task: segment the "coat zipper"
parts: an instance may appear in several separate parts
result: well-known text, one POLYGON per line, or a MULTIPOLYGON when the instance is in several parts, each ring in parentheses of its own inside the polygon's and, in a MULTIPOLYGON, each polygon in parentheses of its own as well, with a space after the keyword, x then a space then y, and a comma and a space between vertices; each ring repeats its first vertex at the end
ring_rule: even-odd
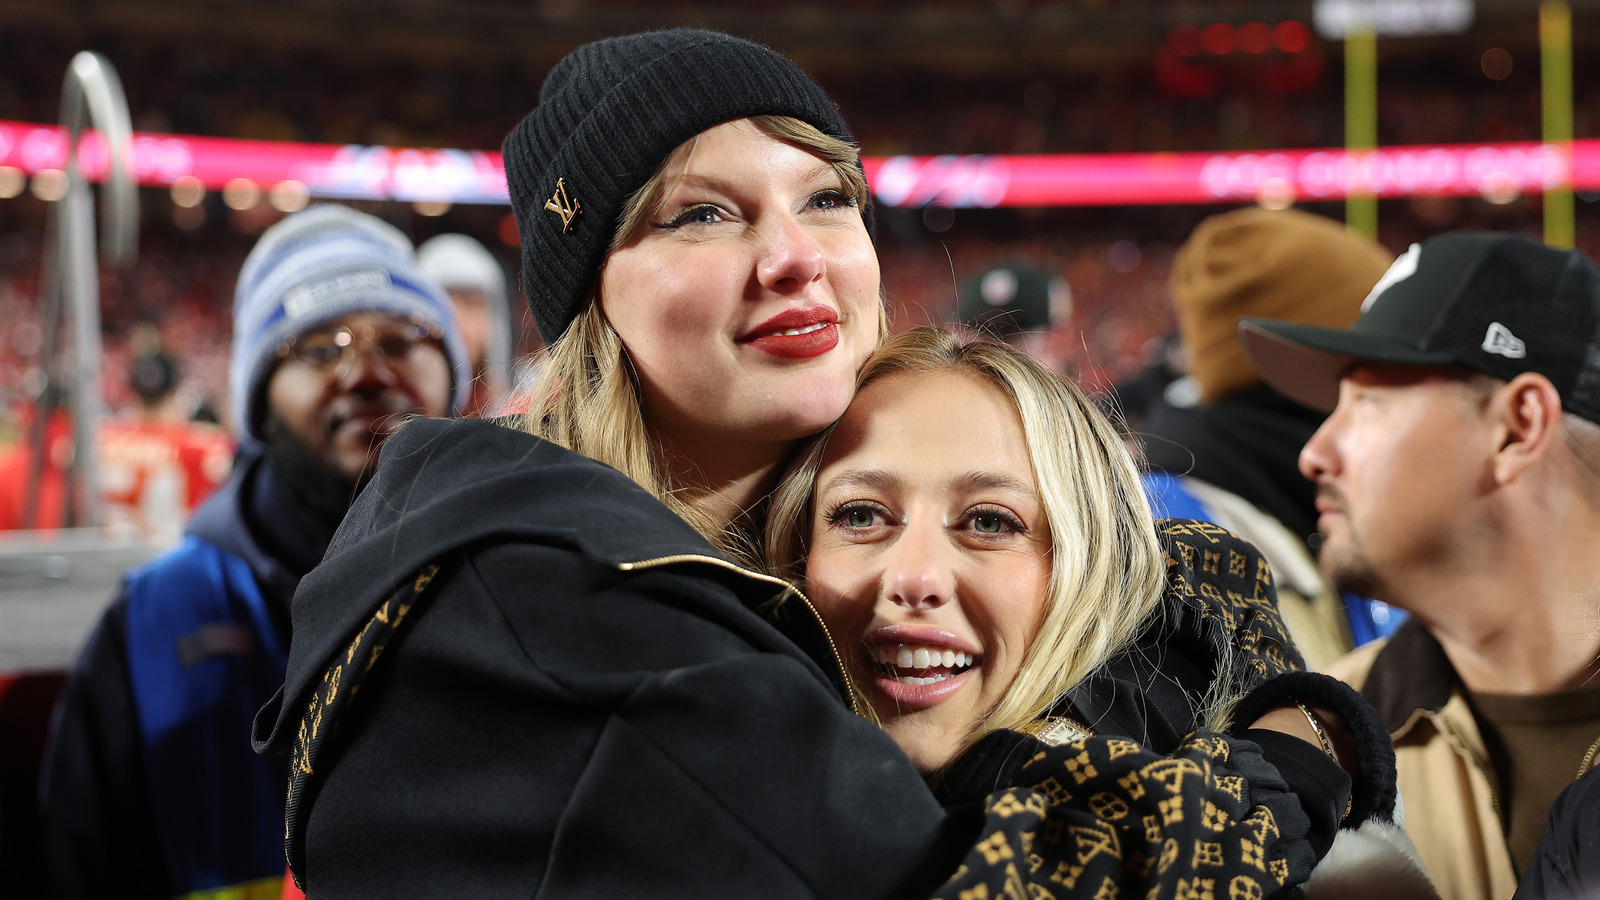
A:
POLYGON ((1598 739, 1590 745, 1584 756, 1577 774, 1578 778, 1582 778, 1595 763, 1595 758, 1600 749, 1600 739, 1598 739))
POLYGON ((813 617, 826 638, 837 669, 844 680, 847 698, 852 712, 860 716, 856 689, 850 674, 844 665, 833 636, 813 604, 800 589, 780 578, 755 572, 728 561, 710 556, 691 554, 679 554, 631 562, 617 564, 622 571, 634 571, 685 562, 695 562, 709 564, 778 586, 798 597, 813 617))

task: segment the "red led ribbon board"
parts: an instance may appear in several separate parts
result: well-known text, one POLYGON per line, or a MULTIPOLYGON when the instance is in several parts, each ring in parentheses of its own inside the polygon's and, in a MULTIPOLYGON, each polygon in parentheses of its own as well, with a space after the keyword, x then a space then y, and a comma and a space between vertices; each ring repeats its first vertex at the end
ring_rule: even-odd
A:
MULTIPOLYGON (((887 206, 1013 207, 1237 203, 1265 199, 1285 201, 1340 200, 1354 191, 1387 198, 1423 195, 1508 197, 1568 185, 1578 190, 1600 190, 1600 140, 1578 140, 1568 149, 1534 142, 1386 147, 1359 153, 1328 149, 1232 153, 1012 155, 867 157, 863 162, 878 203, 887 206)), ((136 132, 131 157, 136 181, 146 186, 167 186, 189 178, 214 191, 237 179, 248 179, 265 190, 286 181, 298 182, 312 198, 424 200, 471 204, 508 204, 502 161, 498 152, 248 140, 136 132)), ((61 127, 0 120, 0 164, 31 174, 64 166, 67 139, 61 127)), ((108 164, 106 145, 91 131, 83 138, 79 163, 92 181, 102 177, 108 164)))

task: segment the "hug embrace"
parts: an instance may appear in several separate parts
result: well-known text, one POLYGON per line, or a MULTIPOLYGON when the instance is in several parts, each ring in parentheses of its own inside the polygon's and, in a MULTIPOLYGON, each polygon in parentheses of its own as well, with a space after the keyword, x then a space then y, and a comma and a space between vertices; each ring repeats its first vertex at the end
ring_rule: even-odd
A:
POLYGON ((296 596, 287 683, 255 721, 258 751, 291 753, 286 845, 293 875, 313 896, 770 897, 1296 897, 1339 833, 1381 826, 1395 816, 1393 759, 1382 724, 1351 690, 1304 672, 1276 617, 1270 574, 1249 545, 1201 524, 1152 520, 1123 442, 1080 392, 1008 348, 924 328, 889 339, 866 183, 849 131, 825 93, 790 61, 762 46, 713 32, 674 30, 593 42, 554 68, 533 111, 507 138, 504 158, 523 251, 523 288, 548 349, 527 415, 503 421, 412 421, 387 442, 377 474, 296 596))

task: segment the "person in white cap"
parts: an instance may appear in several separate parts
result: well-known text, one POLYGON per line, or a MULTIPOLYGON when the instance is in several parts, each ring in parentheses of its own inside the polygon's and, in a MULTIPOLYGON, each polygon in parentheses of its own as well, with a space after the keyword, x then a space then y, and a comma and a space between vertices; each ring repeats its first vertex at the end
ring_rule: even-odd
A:
POLYGON ((447 291, 455 308, 462 337, 472 369, 472 389, 462 415, 490 415, 511 386, 510 377, 514 338, 506 297, 506 280, 499 263, 482 244, 464 234, 441 234, 423 243, 417 249, 417 260, 422 271, 447 291))
POLYGON ((1595 630, 1596 590, 1600 578, 1600 300, 1600 269, 1579 251, 1558 251, 1522 235, 1452 232, 1411 247, 1382 277, 1347 331, 1249 318, 1240 325, 1244 347, 1263 379, 1289 397, 1333 412, 1300 452, 1300 470, 1316 484, 1321 568, 1339 587, 1398 606, 1413 615, 1391 638, 1360 649, 1328 670, 1361 689, 1386 720, 1395 745, 1406 826, 1443 897, 1473 900, 1510 897, 1533 858, 1553 799, 1594 763, 1600 744, 1600 637, 1595 630))

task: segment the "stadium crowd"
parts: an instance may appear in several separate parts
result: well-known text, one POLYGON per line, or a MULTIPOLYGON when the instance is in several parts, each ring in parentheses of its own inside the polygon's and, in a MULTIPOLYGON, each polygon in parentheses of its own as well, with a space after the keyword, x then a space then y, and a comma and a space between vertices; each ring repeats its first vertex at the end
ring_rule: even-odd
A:
MULTIPOLYGON (((680 30, 587 42, 546 72, 499 60, 414 66, 398 55, 349 60, 311 48, 95 34, 120 71, 142 130, 257 138, 504 149, 513 208, 458 207, 431 217, 397 201, 239 212, 212 196, 185 219, 166 191, 145 189, 137 264, 100 275, 108 452, 128 459, 185 444, 184 528, 128 526, 171 549, 126 576, 66 682, 34 810, 0 809, 0 844, 37 814, 40 863, 16 883, 66 896, 266 897, 374 892, 644 896, 654 891, 895 896, 1388 896, 1464 900, 1577 900, 1600 885, 1593 847, 1600 695, 1593 598, 1600 484, 1600 211, 1582 197, 1572 251, 1533 240, 1539 197, 1385 200, 1380 243, 1344 230, 1337 208, 863 209, 861 154, 1138 152, 1337 145, 1339 85, 1321 42, 1262 58, 1199 60, 1176 30, 1150 59, 1053 77, 824 69, 815 81, 781 53, 714 31, 680 30), (739 323, 762 365, 726 364, 713 314, 739 323), (817 601, 768 603, 779 575, 817 601), (776 308, 759 326, 741 322, 749 292, 776 308), (975 683, 973 709, 939 705, 975 683), (736 224, 761 240, 719 242, 736 224)), ((46 330, 38 300, 49 203, 24 191, 0 207, 0 507, 22 496, 46 330)), ((1378 114, 1383 144, 1537 139, 1537 79, 1443 66, 1425 49, 1397 59, 1378 114)), ((51 121, 54 83, 78 37, 0 30, 0 119, 51 121)), ((1600 91, 1585 85, 1577 100, 1579 135, 1600 130, 1600 91)), ((858 10, 908 12, 900 0, 857 0, 858 10)), ((60 452, 44 467, 60 507, 60 452)))

